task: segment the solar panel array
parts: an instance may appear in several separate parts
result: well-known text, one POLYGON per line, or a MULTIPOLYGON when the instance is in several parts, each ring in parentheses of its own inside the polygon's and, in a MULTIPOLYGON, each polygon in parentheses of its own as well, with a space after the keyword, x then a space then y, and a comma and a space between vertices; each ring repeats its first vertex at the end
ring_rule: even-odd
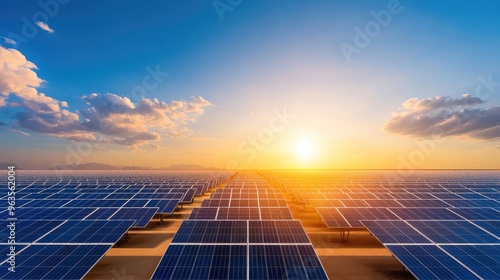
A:
POLYGON ((212 194, 210 199, 203 201, 201 208, 194 208, 189 218, 183 222, 166 251, 153 275, 152 279, 298 279, 327 279, 326 274, 300 221, 294 220, 280 190, 273 188, 259 176, 253 173, 244 172, 227 182, 224 188, 218 189, 212 194))
MULTIPOLYGON (((5 225, 15 221, 15 243, 10 243, 11 228, 4 226, 0 227, 0 250, 4 258, 0 258, 0 279, 81 279, 131 227, 145 227, 155 214, 171 214, 179 203, 192 203, 195 194, 199 194, 219 184, 231 175, 225 171, 169 172, 131 172, 132 176, 126 172, 68 172, 62 175, 52 172, 18 171, 17 177, 15 217, 11 216, 7 209, 0 212, 5 225), (15 272, 9 271, 12 258, 15 258, 15 272)), ((2 199, 7 206, 7 197, 3 195, 2 199)))
POLYGON ((5 250, 15 251, 15 272, 9 271, 11 258, 8 254, 3 254, 0 263, 0 279, 81 279, 94 265, 129 229, 133 224, 133 220, 97 221, 53 220, 20 220, 15 223, 16 231, 16 243, 9 243, 8 237, 10 229, 6 227, 0 230, 0 249, 5 250))
POLYGON ((265 174, 268 179, 281 186, 283 190, 293 195, 295 201, 312 206, 328 227, 340 229, 341 233, 352 228, 366 228, 387 248, 419 279, 500 279, 500 173, 491 171, 454 173, 443 172, 418 172, 403 178, 395 172, 364 173, 365 177, 359 176, 362 172, 347 174, 312 172, 310 178, 277 172, 265 174))

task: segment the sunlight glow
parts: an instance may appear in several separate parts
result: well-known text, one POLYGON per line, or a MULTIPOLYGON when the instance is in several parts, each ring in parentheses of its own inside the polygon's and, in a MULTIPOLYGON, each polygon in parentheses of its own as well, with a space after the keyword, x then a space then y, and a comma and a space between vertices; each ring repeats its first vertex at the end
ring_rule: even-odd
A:
POLYGON ((309 160, 314 158, 316 154, 316 147, 314 142, 311 138, 303 137, 299 139, 298 139, 296 143, 294 148, 294 152, 299 159, 304 160, 309 160))

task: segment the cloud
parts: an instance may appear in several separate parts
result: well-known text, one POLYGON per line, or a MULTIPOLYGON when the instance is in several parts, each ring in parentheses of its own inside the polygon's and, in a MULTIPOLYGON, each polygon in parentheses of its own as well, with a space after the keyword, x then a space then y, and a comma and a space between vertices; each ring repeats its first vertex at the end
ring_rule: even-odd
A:
POLYGON ((460 98, 452 99, 454 98, 436 96, 432 98, 420 99, 413 98, 404 102, 401 110, 394 112, 392 117, 385 124, 383 129, 388 132, 405 136, 419 138, 456 136, 480 140, 496 140, 500 139, 500 107, 480 108, 475 106, 485 103, 480 99, 466 94, 460 98))
POLYGON ((43 22, 39 21, 35 24, 38 26, 42 29, 48 32, 49 33, 54 33, 54 30, 49 27, 48 24, 47 24, 43 22))
POLYGON ((113 141, 119 144, 132 146, 141 145, 161 140, 161 136, 177 137, 191 134, 191 131, 184 126, 189 122, 194 122, 196 117, 203 114, 205 108, 212 104, 201 97, 192 97, 190 101, 179 100, 174 101, 170 104, 156 99, 149 99, 143 98, 134 104, 129 98, 110 93, 102 94, 93 93, 82 98, 89 106, 87 110, 80 113, 85 120, 82 124, 87 130, 99 132, 113 137, 113 141))
POLYGON ((205 108, 213 105, 201 96, 193 97, 188 101, 184 100, 175 100, 168 103, 155 99, 144 98, 134 103, 129 98, 110 93, 102 94, 94 93, 81 97, 87 107, 80 111, 73 112, 69 110, 67 102, 57 100, 37 91, 44 81, 36 75, 36 65, 26 59, 19 51, 12 49, 6 49, 0 46, 0 61, 4 62, 0 68, 0 106, 17 107, 24 109, 16 113, 14 125, 21 128, 78 142, 93 141, 129 146, 134 149, 147 144, 152 147, 158 147, 157 143, 164 137, 180 137, 189 136, 194 134, 187 126, 190 122, 195 122, 196 118, 204 114, 205 108), (18 99, 8 99, 11 94, 17 95, 18 99))
POLYGON ((25 136, 31 136, 29 133, 22 131, 14 129, 6 129, 9 131, 13 132, 18 133, 25 136))
POLYGON ((1 36, 0 37, 1 38, 3 38, 5 43, 9 44, 14 45, 17 43, 16 41, 10 38, 5 37, 1 36))
POLYGON ((6 106, 9 95, 14 94, 20 98, 23 105, 33 110, 48 111, 59 111, 59 101, 47 96, 43 93, 39 93, 37 89, 44 81, 38 77, 35 71, 37 68, 35 64, 27 60, 22 53, 14 49, 7 49, 0 46, 0 60, 2 63, 0 66, 0 107, 6 106))
POLYGON ((472 106, 479 105, 485 102, 479 98, 475 97, 468 94, 464 94, 461 98, 454 99, 449 97, 436 96, 431 98, 421 99, 413 98, 406 100, 403 104, 403 108, 415 111, 430 111, 438 109, 472 106))

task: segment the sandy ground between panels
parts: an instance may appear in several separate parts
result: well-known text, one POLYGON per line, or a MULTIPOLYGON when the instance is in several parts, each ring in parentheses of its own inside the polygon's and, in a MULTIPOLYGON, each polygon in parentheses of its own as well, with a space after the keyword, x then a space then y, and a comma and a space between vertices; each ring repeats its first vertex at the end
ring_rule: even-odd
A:
MULTIPOLYGON (((301 221, 330 279, 376 280, 381 279, 415 279, 404 270, 402 264, 372 236, 367 231, 351 232, 347 243, 340 243, 340 233, 336 230, 328 229, 320 219, 312 207, 307 207, 294 201, 285 194, 290 209, 295 219, 301 221)), ((176 211, 173 217, 167 218, 161 225, 158 219, 153 219, 145 229, 133 229, 128 232, 129 239, 123 246, 111 248, 107 253, 91 270, 84 279, 135 280, 150 279, 156 267, 180 225, 183 219, 187 219, 192 208, 199 207, 203 199, 209 198, 211 193, 209 192, 204 195, 196 198, 193 204, 185 205, 182 210, 176 211)))

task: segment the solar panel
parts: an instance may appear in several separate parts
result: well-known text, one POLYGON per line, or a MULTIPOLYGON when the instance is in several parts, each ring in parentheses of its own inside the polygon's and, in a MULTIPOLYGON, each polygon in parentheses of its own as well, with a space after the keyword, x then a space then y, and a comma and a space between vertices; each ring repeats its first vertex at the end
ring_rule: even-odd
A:
POLYGON ((332 207, 317 207, 316 210, 326 225, 330 228, 344 228, 351 227, 350 225, 340 213, 338 212, 338 208, 332 207))
POLYGON ((180 200, 178 199, 161 199, 163 200, 155 199, 151 199, 146 206, 147 207, 157 207, 158 209, 158 213, 165 214, 172 214, 175 210, 180 202, 180 200))
POLYGON ((408 207, 429 208, 436 208, 451 207, 451 205, 441 200, 437 199, 423 199, 411 200, 401 199, 397 202, 402 205, 404 206, 402 207, 408 207))
POLYGON ((191 188, 187 190, 185 194, 182 198, 181 203, 189 203, 193 202, 195 194, 196 194, 196 190, 195 188, 191 188))
MULTIPOLYGON (((9 264, 4 261, 0 266, 0 279, 82 279, 85 275, 106 252, 112 246, 108 245, 31 245, 16 254, 16 272, 11 272, 8 270, 9 264)), ((1 248, 7 245, 0 245, 1 248)))
POLYGON ((240 207, 236 208, 224 207, 220 207, 217 214, 217 220, 261 220, 260 209, 256 207, 240 207))
POLYGON ((463 243, 500 243, 500 239, 486 232, 472 223, 465 221, 408 221, 409 224, 435 243, 456 243, 454 244, 463 243))
POLYGON ((350 225, 352 227, 363 227, 360 221, 363 220, 397 220, 398 218, 390 211, 386 208, 373 208, 367 207, 369 208, 336 208, 340 213, 350 225))
POLYGON ((442 245, 441 248, 442 249, 450 254, 464 265, 474 272, 477 275, 483 279, 500 279, 500 245, 473 245, 475 246, 467 245, 442 245))
POLYGON ((454 208, 449 210, 468 220, 497 220, 500 214, 500 212, 497 211, 491 208, 454 208))
POLYGON ((293 217, 288 207, 260 207, 260 215, 261 215, 260 219, 265 220, 289 220, 293 219, 293 217))
POLYGON ((310 241, 300 222, 295 220, 287 221, 283 220, 283 221, 278 220, 276 221, 249 221, 249 226, 248 230, 249 234, 249 243, 310 243, 310 241))
POLYGON ((385 244, 396 243, 430 243, 432 242, 404 221, 382 221, 362 221, 362 223, 380 242, 385 244))
POLYGON ((474 224, 480 227, 485 230, 494 235, 498 238, 500 238, 500 220, 496 220, 494 221, 470 221, 474 224))
POLYGON ((109 219, 120 220, 135 220, 134 227, 146 227, 149 222, 152 218, 157 212, 159 208, 137 208, 129 207, 127 208, 121 208, 114 213, 109 219))
MULTIPOLYGON (((48 232, 65 221, 45 220, 40 221, 26 220, 19 220, 15 222, 16 227, 15 236, 16 243, 29 243, 33 242, 48 233, 48 232)), ((0 243, 9 243, 10 230, 8 226, 2 226, 0 230, 0 243)), ((7 225, 10 223, 6 221, 2 224, 7 225)))
POLYGON ((387 247, 394 255, 398 259, 408 268, 417 279, 480 279, 476 275, 442 250, 436 246, 432 245, 388 245, 387 247))
POLYGON ((247 245, 179 245, 171 244, 162 258, 151 279, 243 279, 247 279, 247 245))
POLYGON ((247 221, 210 221, 184 220, 182 223, 174 237, 171 243, 224 243, 228 244, 231 243, 247 243, 247 221))
POLYGON ((406 221, 411 220, 461 220, 460 216, 459 216, 445 208, 434 208, 430 209, 424 208, 390 208, 390 211, 394 213, 399 218, 406 221))
MULTIPOLYGON (((26 219, 49 220, 53 220, 58 219, 62 220, 75 219, 83 219, 94 211, 95 211, 95 208, 38 208, 25 207, 19 208, 16 212, 16 216, 18 220, 26 219)), ((2 217, 5 219, 8 218, 7 213, 2 213, 2 217)))
POLYGON ((67 221, 63 223, 37 241, 37 243, 108 243, 115 244, 129 229, 133 225, 134 221, 128 220, 114 220, 110 221, 67 221))
POLYGON ((214 220, 216 219, 219 208, 214 207, 208 208, 209 207, 204 207, 202 208, 193 208, 191 213, 189 217, 189 220, 198 219, 205 219, 214 220))
POLYGON ((249 245, 249 279, 328 279, 319 259, 316 254, 312 245, 249 245))
POLYGON ((500 207, 500 203, 490 199, 474 199, 476 200, 468 199, 466 200, 464 199, 460 200, 446 200, 444 201, 454 207, 466 208, 477 207, 500 207))

